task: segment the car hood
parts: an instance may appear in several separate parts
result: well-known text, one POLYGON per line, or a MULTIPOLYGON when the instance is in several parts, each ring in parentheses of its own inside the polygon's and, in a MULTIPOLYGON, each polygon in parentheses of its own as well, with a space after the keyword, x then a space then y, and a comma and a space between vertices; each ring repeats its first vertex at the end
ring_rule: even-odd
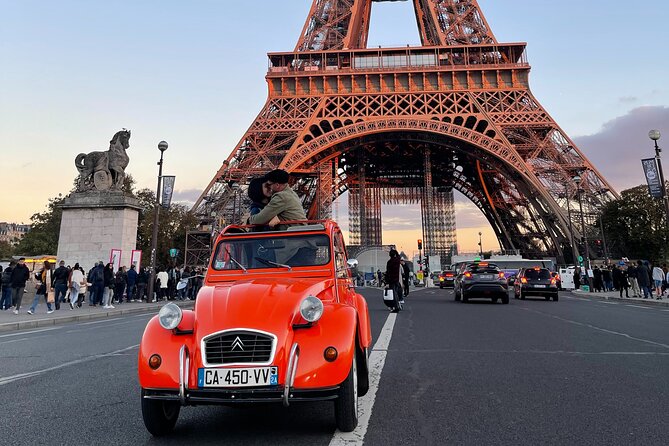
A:
POLYGON ((332 299, 333 279, 311 278, 287 278, 279 280, 275 278, 243 280, 209 286, 201 289, 196 302, 196 314, 198 326, 206 331, 218 331, 233 328, 251 328, 275 332, 283 327, 288 329, 299 311, 299 305, 306 296, 313 295, 325 301, 332 299))

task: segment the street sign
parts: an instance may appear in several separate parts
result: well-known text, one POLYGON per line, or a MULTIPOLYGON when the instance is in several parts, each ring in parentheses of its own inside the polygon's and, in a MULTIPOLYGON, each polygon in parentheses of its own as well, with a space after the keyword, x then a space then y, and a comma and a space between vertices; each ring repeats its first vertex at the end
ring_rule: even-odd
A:
POLYGON ((178 255, 180 250, 173 248, 169 250, 169 254, 171 258, 176 258, 178 255))
POLYGON ((578 260, 579 262, 583 262, 583 257, 582 256, 578 256, 578 260))

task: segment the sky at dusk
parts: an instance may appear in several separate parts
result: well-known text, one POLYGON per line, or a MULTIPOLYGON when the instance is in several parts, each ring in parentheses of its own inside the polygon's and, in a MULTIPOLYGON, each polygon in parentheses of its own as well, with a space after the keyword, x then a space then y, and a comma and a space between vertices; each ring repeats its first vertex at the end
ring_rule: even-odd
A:
MULTIPOLYGON (((308 0, 192 0, 74 1, 0 0, 3 22, 0 28, 0 182, 0 221, 29 222, 31 214, 45 209, 48 198, 68 193, 77 174, 73 159, 78 153, 106 149, 113 134, 122 128, 132 129, 129 172, 140 187, 155 188, 159 140, 170 143, 165 156, 165 174, 177 175, 175 199, 188 203, 197 198, 257 115, 266 99, 267 51, 292 51, 312 2, 308 0)), ((639 159, 654 155, 647 131, 657 127, 665 136, 660 145, 669 141, 669 99, 667 50, 669 3, 657 0, 644 1, 642 9, 629 3, 600 0, 478 0, 499 42, 528 42, 532 93, 618 191, 644 182, 639 159)), ((419 45, 411 2, 374 3, 369 47, 419 45)), ((499 248, 480 212, 460 196, 456 205, 458 236, 461 250, 475 251, 479 231, 483 232, 483 249, 499 248)), ((384 241, 411 253, 420 223, 410 207, 384 207, 384 241)), ((345 204, 340 204, 339 218, 345 222, 345 204)))

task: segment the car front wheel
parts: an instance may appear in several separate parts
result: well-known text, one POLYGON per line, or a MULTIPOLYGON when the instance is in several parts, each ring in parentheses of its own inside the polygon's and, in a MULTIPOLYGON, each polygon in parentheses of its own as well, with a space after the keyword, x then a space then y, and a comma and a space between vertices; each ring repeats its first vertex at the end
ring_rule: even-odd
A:
POLYGON ((509 298, 508 294, 504 296, 503 296, 501 300, 502 300, 502 304, 509 304, 509 298))
POLYGON ((559 298, 558 295, 559 294, 555 294, 553 297, 553 301, 556 301, 557 302, 559 298))
POLYGON ((358 426, 358 394, 357 371, 355 352, 350 371, 346 379, 342 384, 338 393, 338 397, 335 401, 335 416, 337 428, 343 432, 351 432, 358 426))
POLYGON ((463 303, 467 303, 468 302, 468 298, 464 290, 462 290, 461 293, 461 299, 463 303))
POLYGON ((178 419, 181 407, 179 402, 153 400, 144 398, 145 393, 142 388, 141 395, 141 406, 144 423, 148 431, 154 436, 162 436, 168 434, 174 427, 178 419))

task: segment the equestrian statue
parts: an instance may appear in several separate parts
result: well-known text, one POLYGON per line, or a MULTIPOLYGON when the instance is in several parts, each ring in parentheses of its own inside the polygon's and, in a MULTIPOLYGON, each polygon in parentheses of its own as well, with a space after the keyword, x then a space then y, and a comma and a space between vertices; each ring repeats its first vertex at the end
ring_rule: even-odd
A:
POLYGON ((87 153, 80 153, 75 159, 75 165, 79 173, 76 184, 77 192, 86 192, 94 190, 101 191, 122 191, 125 177, 125 169, 129 163, 129 158, 125 151, 129 148, 129 141, 131 134, 130 130, 123 129, 115 134, 110 143, 109 151, 98 151, 87 153))

